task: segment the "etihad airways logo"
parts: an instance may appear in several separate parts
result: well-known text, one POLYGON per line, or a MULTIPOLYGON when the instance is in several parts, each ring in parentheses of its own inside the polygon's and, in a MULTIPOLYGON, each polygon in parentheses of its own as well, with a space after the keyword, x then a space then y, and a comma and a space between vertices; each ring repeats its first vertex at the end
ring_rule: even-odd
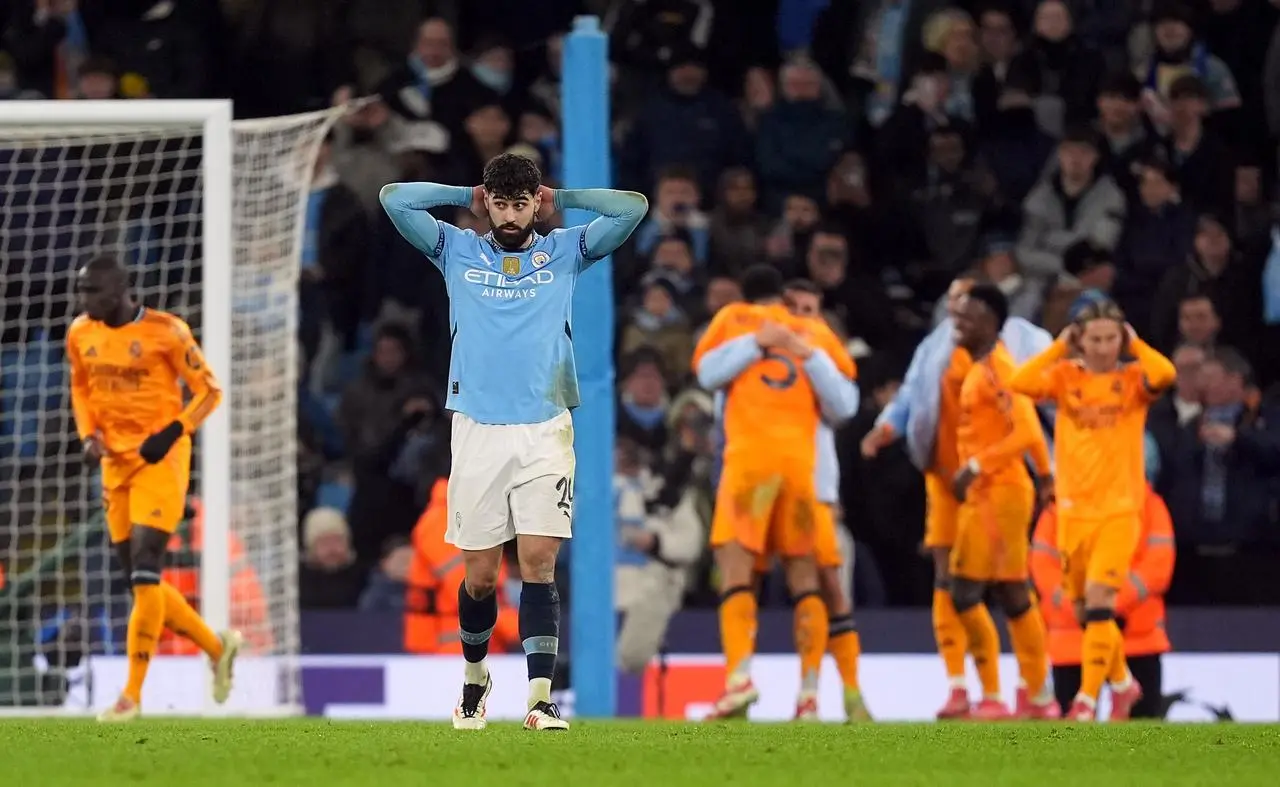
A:
POLYGON ((472 268, 467 270, 464 275, 465 282, 482 287, 480 297, 506 299, 519 299, 536 297, 538 287, 552 284, 555 278, 554 272, 549 270, 538 270, 521 277, 509 277, 497 271, 472 268))

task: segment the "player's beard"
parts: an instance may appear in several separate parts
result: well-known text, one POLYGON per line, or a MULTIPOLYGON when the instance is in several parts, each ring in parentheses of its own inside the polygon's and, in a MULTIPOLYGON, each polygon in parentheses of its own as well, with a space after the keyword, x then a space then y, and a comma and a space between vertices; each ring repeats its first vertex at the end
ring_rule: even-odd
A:
POLYGON ((493 235, 495 239, 504 249, 514 251, 522 248, 534 229, 534 222, 530 222, 527 226, 505 225, 493 228, 493 235))

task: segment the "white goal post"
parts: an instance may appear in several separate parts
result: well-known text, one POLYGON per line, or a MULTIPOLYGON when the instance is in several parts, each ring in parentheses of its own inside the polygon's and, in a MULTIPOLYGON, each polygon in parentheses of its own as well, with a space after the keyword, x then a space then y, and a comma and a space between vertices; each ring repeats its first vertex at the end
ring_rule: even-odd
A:
MULTIPOLYGON (((39 663, 50 663, 67 634, 47 634, 70 618, 87 630, 75 646, 85 656, 78 672, 87 674, 120 623, 118 612, 66 612, 98 609, 90 588, 111 586, 93 547, 48 569, 49 555, 91 527, 99 528, 96 482, 83 479, 67 406, 54 413, 48 405, 67 385, 57 368, 60 331, 74 307, 73 270, 95 253, 117 252, 127 257, 143 304, 176 312, 193 324, 209 363, 224 387, 224 404, 209 417, 197 435, 192 487, 202 506, 203 532, 193 550, 200 611, 215 630, 237 624, 232 577, 250 565, 262 598, 256 652, 250 635, 251 656, 280 665, 273 689, 282 711, 299 709, 296 493, 297 286, 310 181, 320 144, 342 110, 233 122, 230 100, 143 100, 135 101, 6 101, 0 114, 0 305, 8 333, 0 336, 7 365, 0 379, 0 568, 8 572, 10 588, 0 581, 0 598, 24 623, 0 626, 0 715, 16 706, 44 705, 3 696, 28 684, 26 654, 5 659, 5 635, 26 638, 28 624, 54 638, 54 646, 31 645, 39 663), (30 578, 15 588, 15 576, 30 578)), ((98 685, 79 709, 90 710, 113 700, 119 685, 98 685)), ((157 695, 157 706, 190 713, 190 704, 157 695)))

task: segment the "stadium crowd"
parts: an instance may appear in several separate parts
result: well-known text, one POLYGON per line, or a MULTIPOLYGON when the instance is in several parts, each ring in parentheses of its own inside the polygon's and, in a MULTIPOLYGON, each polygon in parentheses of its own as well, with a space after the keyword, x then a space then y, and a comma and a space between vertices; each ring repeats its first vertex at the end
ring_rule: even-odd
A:
MULTIPOLYGON (((553 184, 560 177, 560 59, 564 32, 577 12, 601 12, 611 38, 615 183, 650 196, 651 214, 614 261, 618 321, 616 491, 621 604, 659 586, 664 605, 715 604, 706 552, 717 444, 712 400, 689 372, 694 343, 715 311, 740 297, 737 274, 761 260, 820 287, 828 320, 858 360, 864 409, 838 433, 844 523, 857 548, 855 595, 860 605, 928 605, 932 566, 920 548, 924 516, 923 481, 900 445, 864 459, 858 444, 896 391, 915 345, 945 316, 944 292, 961 275, 993 282, 1008 296, 1012 313, 1059 332, 1082 293, 1098 289, 1117 300, 1138 332, 1177 363, 1179 384, 1151 413, 1147 457, 1151 482, 1169 507, 1180 553, 1168 598, 1175 603, 1280 603, 1271 573, 1280 553, 1280 225, 1275 194, 1280 110, 1280 9, 1265 0, 1164 0, 1118 3, 1048 0, 808 2, 797 0, 492 0, 482 3, 417 0, 159 0, 3 0, 0 4, 0 98, 119 99, 231 96, 241 118, 351 105, 322 147, 307 208, 301 282, 300 497, 304 607, 400 608, 416 557, 413 532, 448 464, 448 428, 442 404, 448 357, 447 302, 441 278, 394 229, 376 201, 381 185, 402 179, 474 184, 486 159, 510 149, 535 158, 553 184)), ((483 222, 464 210, 440 218, 484 232, 483 222)), ((22 306, 6 289, 5 315, 22 306)))

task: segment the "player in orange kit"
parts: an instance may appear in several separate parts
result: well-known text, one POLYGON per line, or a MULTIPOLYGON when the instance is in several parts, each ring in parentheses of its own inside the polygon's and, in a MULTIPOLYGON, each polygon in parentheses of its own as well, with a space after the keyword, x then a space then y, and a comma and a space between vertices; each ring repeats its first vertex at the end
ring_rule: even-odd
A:
MULTIPOLYGON (((960 304, 955 320, 957 345, 967 351, 974 362, 961 387, 957 447, 960 468, 953 479, 953 491, 960 505, 957 515, 957 535, 950 557, 951 595, 974 651, 999 651, 999 642, 984 642, 991 632, 978 609, 989 588, 1005 612, 1022 679, 1017 698, 1017 715, 1024 718, 1057 718, 1061 712, 1047 683, 1048 666, 1044 620, 1028 594, 1028 532, 1035 506, 1036 489, 1025 463, 1029 451, 1047 452, 1043 431, 1031 399, 1010 392, 1007 385, 1017 366, 999 336, 1008 314, 1008 301, 998 287, 976 284, 960 304)), ((1008 708, 998 698, 986 697, 971 711, 974 719, 1007 719, 1008 708)))
POLYGON ((105 722, 129 721, 140 715, 142 686, 164 627, 192 640, 210 659, 214 674, 214 700, 224 702, 231 691, 234 661, 243 639, 237 631, 215 634, 177 589, 162 581, 163 563, 170 539, 184 516, 189 478, 192 434, 221 401, 221 390, 188 326, 178 317, 140 306, 128 292, 128 272, 114 257, 102 256, 92 259, 78 274, 77 289, 83 313, 73 321, 67 336, 67 354, 71 371, 71 399, 86 464, 102 467, 103 503, 110 539, 133 590, 134 600, 127 633, 128 680, 118 700, 98 717, 105 722), (192 394, 184 408, 183 382, 192 394))
POLYGON ((1177 379, 1174 364, 1139 338, 1114 302, 1102 301, 1088 304, 1050 348, 1020 367, 1010 384, 1016 392, 1056 403, 1055 452, 1057 479, 1055 490, 1059 522, 1058 542, 1063 561, 1064 587, 1084 626, 1081 686, 1067 717, 1078 722, 1094 720, 1097 697, 1105 680, 1113 691, 1112 719, 1127 719, 1134 704, 1142 698, 1142 689, 1130 674, 1123 653, 1123 637, 1115 621, 1116 596, 1128 573, 1141 531, 1139 518, 1146 496, 1144 429, 1149 405, 1177 379))
POLYGON ((712 719, 740 715, 759 697, 749 672, 758 615, 752 577, 758 555, 777 554, 783 561, 787 584, 795 604, 795 636, 802 669, 801 703, 811 696, 816 702, 817 680, 828 637, 828 613, 821 599, 814 553, 817 498, 815 481, 817 434, 822 415, 815 388, 819 381, 848 381, 854 374, 853 362, 829 328, 819 322, 793 316, 782 303, 782 279, 776 268, 756 265, 744 274, 742 285, 747 303, 730 305, 719 311, 695 349, 693 364, 704 387, 724 390, 724 467, 717 494, 710 540, 721 579, 721 632, 728 673, 725 692, 712 711, 712 719), (738 372, 727 379, 711 379, 702 362, 710 352, 732 342, 746 357, 738 372))

